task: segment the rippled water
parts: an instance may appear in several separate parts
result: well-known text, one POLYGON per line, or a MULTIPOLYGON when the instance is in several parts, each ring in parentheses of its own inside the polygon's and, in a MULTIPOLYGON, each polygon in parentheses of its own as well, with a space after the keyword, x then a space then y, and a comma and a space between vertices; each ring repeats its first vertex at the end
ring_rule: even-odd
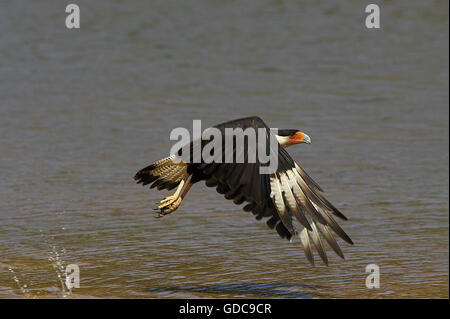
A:
POLYGON ((64 6, 60 1, 28 1, 4 0, 0 12, 0 233, 0 297, 168 297, 353 298, 448 297, 449 129, 448 114, 448 1, 381 1, 381 30, 366 30, 364 6, 360 1, 155 1, 75 1, 81 8, 81 30, 66 30, 64 6), (284 242, 264 224, 203 185, 197 184, 177 212, 160 220, 152 219, 154 202, 168 194, 136 186, 131 178, 138 169, 168 154, 171 144, 168 137, 172 127, 191 127, 193 119, 202 119, 205 126, 248 115, 259 115, 272 127, 299 128, 312 137, 313 144, 290 148, 289 152, 323 186, 329 199, 350 218, 341 224, 356 245, 342 245, 346 260, 342 261, 330 252, 330 266, 310 267, 298 243, 284 242), (69 291, 63 285, 65 266, 76 263, 80 269, 80 288, 69 291), (381 273, 379 289, 366 289, 367 264, 378 264, 381 273))

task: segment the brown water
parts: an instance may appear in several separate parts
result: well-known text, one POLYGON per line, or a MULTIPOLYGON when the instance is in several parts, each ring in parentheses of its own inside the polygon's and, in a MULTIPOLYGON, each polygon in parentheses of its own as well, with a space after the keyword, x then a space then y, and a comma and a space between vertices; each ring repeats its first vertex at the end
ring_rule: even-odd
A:
POLYGON ((380 1, 382 30, 366 30, 364 4, 360 1, 245 1, 148 1, 75 1, 81 8, 81 30, 66 30, 64 6, 60 1, 31 1, 3 0, 0 12, 0 225, 0 297, 168 297, 351 298, 448 297, 449 281, 449 179, 449 126, 448 1, 380 1), (282 240, 264 224, 203 185, 197 184, 177 212, 160 220, 153 219, 153 204, 167 194, 136 186, 131 178, 138 169, 168 154, 170 147, 169 132, 177 126, 191 127, 193 119, 202 119, 204 127, 248 115, 259 115, 272 127, 300 129, 312 137, 313 144, 289 148, 289 152, 323 186, 329 199, 350 218, 341 224, 356 244, 352 246, 341 243, 347 260, 342 261, 330 251, 330 266, 310 267, 299 245, 282 240), (80 288, 69 292, 62 284, 65 265, 76 264, 80 267, 80 288), (370 290, 365 287, 365 266, 374 263, 380 267, 380 288, 370 290))

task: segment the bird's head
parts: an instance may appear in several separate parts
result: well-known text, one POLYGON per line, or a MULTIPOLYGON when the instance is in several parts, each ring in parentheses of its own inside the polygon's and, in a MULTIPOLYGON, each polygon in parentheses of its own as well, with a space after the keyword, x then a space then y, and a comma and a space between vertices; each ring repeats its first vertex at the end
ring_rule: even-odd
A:
POLYGON ((279 129, 277 135, 276 135, 278 142, 281 146, 285 148, 292 145, 297 144, 304 143, 308 144, 312 143, 310 137, 306 134, 298 130, 292 129, 279 129))

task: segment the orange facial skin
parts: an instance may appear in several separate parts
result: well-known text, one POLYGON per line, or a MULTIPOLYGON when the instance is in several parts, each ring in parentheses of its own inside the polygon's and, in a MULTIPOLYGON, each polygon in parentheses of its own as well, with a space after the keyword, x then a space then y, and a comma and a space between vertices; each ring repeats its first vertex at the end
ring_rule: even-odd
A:
POLYGON ((295 134, 289 137, 290 142, 293 144, 305 143, 306 142, 305 139, 304 140, 306 134, 302 132, 298 131, 295 134))

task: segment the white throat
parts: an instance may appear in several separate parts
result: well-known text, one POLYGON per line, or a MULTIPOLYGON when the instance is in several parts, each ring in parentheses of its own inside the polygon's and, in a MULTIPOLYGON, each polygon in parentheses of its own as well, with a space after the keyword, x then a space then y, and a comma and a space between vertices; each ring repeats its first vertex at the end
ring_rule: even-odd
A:
POLYGON ((289 136, 282 136, 276 135, 277 140, 280 145, 284 148, 285 148, 289 146, 293 144, 290 141, 289 136))

